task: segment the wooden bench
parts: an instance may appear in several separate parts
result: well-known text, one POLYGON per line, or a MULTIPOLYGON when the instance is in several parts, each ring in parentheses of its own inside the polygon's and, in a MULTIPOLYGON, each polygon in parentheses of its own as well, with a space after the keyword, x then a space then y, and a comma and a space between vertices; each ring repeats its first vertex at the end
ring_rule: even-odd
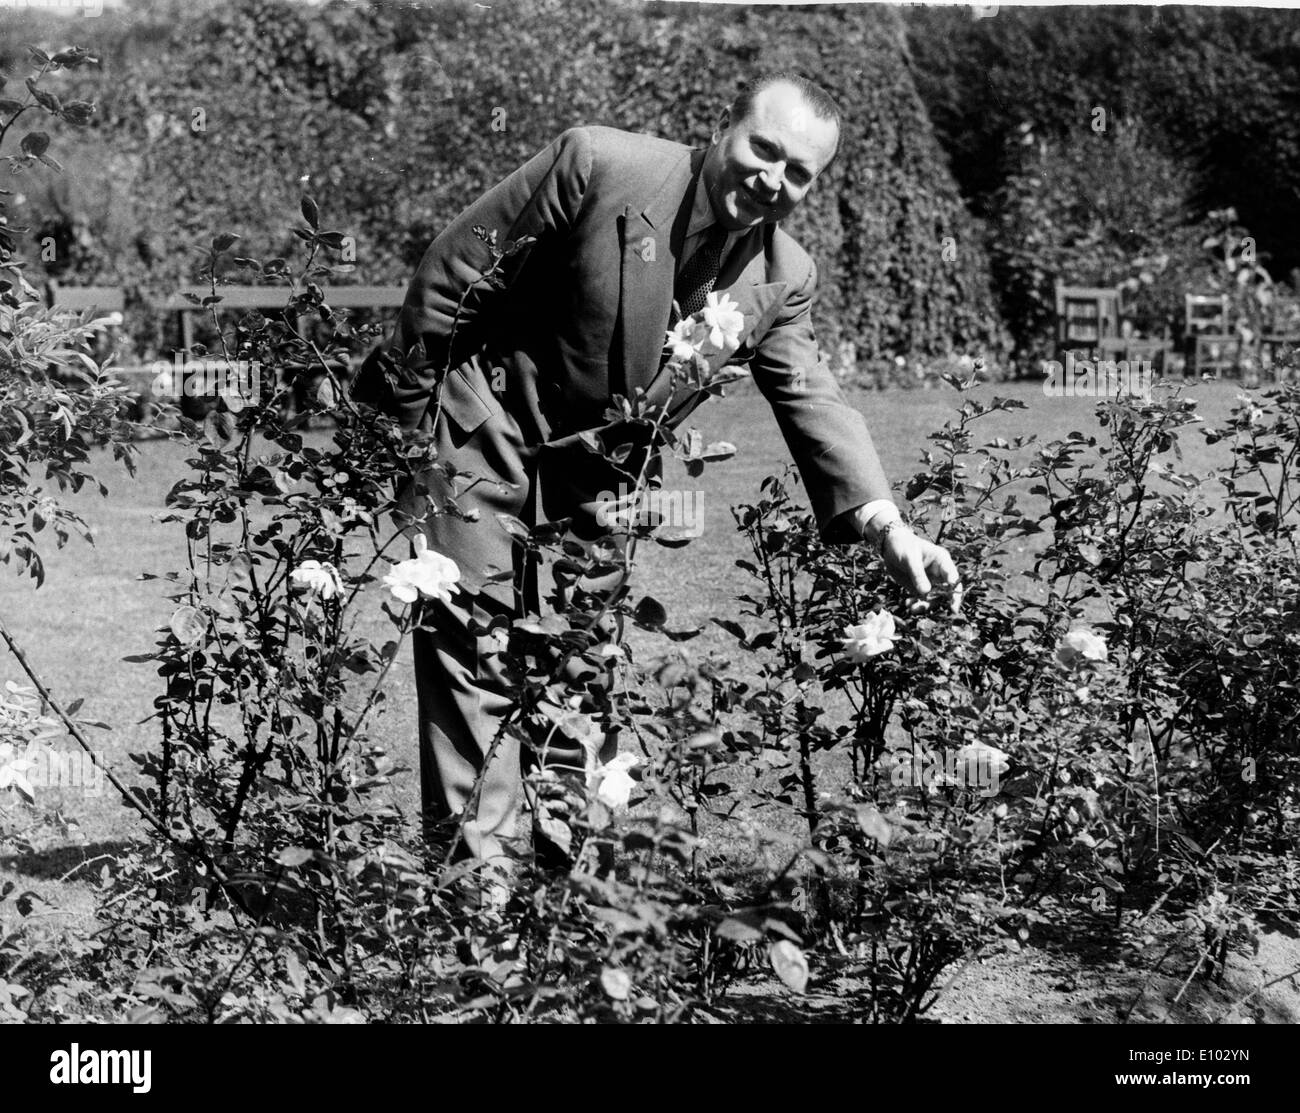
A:
MULTIPOLYGON (((213 296, 211 285, 186 285, 167 299, 163 310, 176 314, 179 322, 182 347, 188 353, 194 344, 194 313, 254 310, 279 317, 285 309, 292 295, 287 286, 261 286, 217 285, 216 294, 221 300, 209 307, 194 302, 213 296)), ((397 309, 404 303, 406 286, 341 286, 322 286, 325 301, 332 309, 397 309)), ((297 379, 293 385, 294 410, 302 410, 312 375, 307 379, 297 379)), ((293 324, 301 335, 310 321, 310 314, 299 314, 293 324)), ((334 372, 347 376, 351 372, 346 365, 337 365, 334 372)), ((286 370, 293 371, 292 365, 286 365, 286 370)))
MULTIPOLYGON (((326 303, 337 309, 399 309, 405 300, 406 286, 388 286, 335 286, 322 288, 326 303)), ((283 286, 219 286, 215 292, 222 300, 211 307, 217 311, 236 310, 274 311, 284 309, 291 295, 289 289, 283 286)), ((202 299, 212 296, 212 287, 204 285, 188 285, 169 297, 164 307, 166 311, 177 313, 183 349, 189 350, 193 343, 193 313, 210 313, 210 308, 193 303, 191 297, 202 299)), ((305 323, 306 316, 301 314, 297 323, 300 330, 305 323)))
POLYGON ((63 286, 51 281, 47 289, 47 304, 53 309, 65 309, 79 312, 88 309, 102 313, 123 312, 125 308, 125 299, 123 290, 118 287, 96 286, 63 286))
POLYGON ((89 311, 92 320, 101 319, 116 313, 116 321, 107 321, 107 327, 101 326, 88 341, 90 352, 96 360, 102 362, 115 352, 118 344, 125 306, 124 292, 121 287, 98 286, 63 286, 52 280, 46 286, 46 303, 51 309, 73 312, 80 314, 89 311))

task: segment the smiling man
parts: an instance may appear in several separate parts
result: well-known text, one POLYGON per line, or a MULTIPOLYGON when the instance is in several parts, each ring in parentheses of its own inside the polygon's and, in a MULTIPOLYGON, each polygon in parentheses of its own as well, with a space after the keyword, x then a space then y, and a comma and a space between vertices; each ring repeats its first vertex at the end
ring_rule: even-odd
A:
MULTIPOLYGON (((364 364, 353 394, 393 414, 406 430, 433 428, 432 399, 440 370, 446 368, 436 440, 440 460, 493 483, 466 483, 435 472, 405 494, 404 507, 417 518, 451 495, 477 522, 444 513, 423 517, 428 543, 460 564, 465 589, 454 604, 430 607, 431 629, 415 633, 423 801, 427 822, 463 821, 467 850, 486 859, 517 834, 521 755, 517 740, 498 746, 489 769, 482 768, 510 694, 493 641, 475 635, 473 622, 536 607, 536 584, 496 515, 511 514, 529 523, 571 517, 574 534, 588 540, 601 535, 599 492, 614 490, 621 478, 585 450, 579 434, 603 426, 612 396, 642 389, 678 423, 704 399, 700 392, 675 392, 662 358, 669 327, 702 308, 709 292, 727 292, 745 321, 738 346, 717 361, 746 365, 770 406, 803 479, 819 528, 829 542, 863 541, 879 549, 891 574, 919 597, 929 595, 932 579, 951 588, 954 609, 960 594, 957 571, 947 552, 904 527, 861 414, 848 404, 818 349, 810 316, 818 272, 811 258, 780 228, 835 158, 840 133, 838 108, 823 90, 797 75, 777 73, 756 80, 722 113, 706 149, 603 127, 572 128, 472 204, 429 247, 411 283, 392 338, 364 364), (533 239, 505 261, 504 284, 481 285, 461 304, 466 287, 491 261, 477 228, 496 233, 499 242, 533 239), (515 569, 515 583, 487 582, 490 568, 515 569), (483 780, 473 815, 464 816, 480 773, 483 780)), ((581 767, 581 754, 556 754, 552 756, 581 767)))
POLYGON ((834 158, 839 142, 839 114, 833 102, 814 84, 773 75, 746 90, 723 113, 702 167, 702 180, 712 212, 718 222, 733 231, 782 220, 793 212, 834 158))

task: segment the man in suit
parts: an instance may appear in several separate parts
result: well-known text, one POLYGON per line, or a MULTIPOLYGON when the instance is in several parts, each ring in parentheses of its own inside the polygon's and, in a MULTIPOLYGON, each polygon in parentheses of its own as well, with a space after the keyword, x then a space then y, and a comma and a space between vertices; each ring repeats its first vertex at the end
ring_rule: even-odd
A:
POLYGON ((699 310, 710 291, 726 292, 745 318, 738 347, 714 357, 713 364, 745 364, 769 404, 803 478, 819 528, 826 540, 877 545, 890 572, 918 596, 929 594, 931 577, 960 593, 957 571, 947 552, 904 527, 861 414, 847 404, 815 341, 811 317, 817 267, 778 223, 796 208, 837 153, 839 112, 824 91, 796 75, 776 74, 758 79, 723 112, 706 150, 604 127, 572 128, 469 206, 432 243, 415 273, 391 341, 364 364, 353 396, 395 415, 404 430, 433 430, 440 460, 480 480, 434 472, 403 495, 403 507, 422 522, 430 547, 456 560, 463 572, 456 604, 431 607, 431 629, 414 633, 425 820, 459 818, 466 848, 479 859, 494 856, 516 833, 521 794, 521 751, 512 738, 490 746, 510 700, 494 640, 481 632, 492 616, 534 606, 536 589, 496 514, 510 514, 528 523, 572 517, 574 534, 590 540, 602 533, 597 499, 619 483, 581 443, 579 433, 609 424, 604 414, 614 394, 630 397, 639 386, 679 422, 704 396, 675 390, 662 360, 669 323, 699 310), (533 238, 502 263, 503 282, 469 287, 492 261, 481 230, 495 233, 499 244, 533 238), (449 497, 474 515, 426 514, 429 499, 442 508, 449 497), (513 568, 516 582, 489 581, 488 571, 513 568))

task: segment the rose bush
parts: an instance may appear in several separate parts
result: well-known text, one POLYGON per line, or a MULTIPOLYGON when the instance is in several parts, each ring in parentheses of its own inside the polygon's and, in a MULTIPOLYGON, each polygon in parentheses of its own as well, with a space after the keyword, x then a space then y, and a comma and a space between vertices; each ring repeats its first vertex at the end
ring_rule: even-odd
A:
MULTIPOLYGON (((388 791, 399 768, 372 737, 388 674, 428 600, 460 601, 462 570, 397 509, 396 489, 440 462, 427 435, 406 439, 384 415, 351 402, 333 370, 377 338, 328 305, 322 291, 343 237, 303 198, 300 264, 230 255, 238 236, 220 232, 201 247, 214 300, 232 267, 284 284, 286 314, 210 323, 222 358, 265 367, 257 397, 225 396, 202 422, 180 420, 171 434, 190 454, 167 503, 185 558, 160 576, 175 603, 144 663, 157 674, 156 740, 138 756, 146 834, 100 882, 97 937, 33 961, 11 1009, 22 1017, 343 1022, 440 1018, 658 1020, 737 1015, 726 991, 739 978, 767 977, 791 993, 832 987, 854 1019, 914 1021, 936 1001, 946 971, 980 953, 1022 946, 1044 929, 1106 936, 1130 954, 1195 943, 1194 968, 1216 972, 1267 923, 1294 923, 1297 889, 1300 578, 1296 571, 1300 388, 1287 385, 1244 400, 1224 428, 1204 431, 1221 454, 1222 517, 1178 458, 1179 438, 1200 423, 1194 403, 1173 389, 1098 403, 1098 435, 987 440, 980 425, 1018 403, 977 398, 973 369, 947 375, 959 404, 906 487, 914 519, 956 555, 968 588, 961 616, 914 611, 865 547, 826 545, 788 476, 770 476, 735 517, 752 550, 738 615, 712 619, 735 640, 735 653, 691 656, 697 629, 678 628, 662 601, 636 593, 634 569, 645 544, 684 545, 653 509, 649 448, 675 455, 693 476, 737 449, 674 429, 643 395, 617 399, 585 448, 628 481, 604 539, 579 542, 564 523, 500 520, 528 557, 552 564, 556 588, 539 612, 482 628, 513 689, 498 735, 543 752, 562 734, 587 755, 583 770, 534 769, 524 784, 531 810, 572 862, 554 869, 524 845, 508 888, 425 840, 388 791), (302 414, 288 414, 287 394, 319 375, 302 414), (668 639, 654 654, 627 627, 668 639), (323 339, 297 329, 300 316, 318 321, 323 339), (1012 549, 1037 541, 1027 570, 1012 549)), ((3 292, 12 344, 13 445, 75 485, 89 444, 114 437, 112 390, 100 367, 76 393, 41 378, 47 356, 69 342, 16 284, 3 292)), ((746 324, 722 295, 664 337, 674 386, 719 396, 738 371, 709 371, 710 358, 733 349, 746 324)), ((13 491, 13 554, 34 569, 32 536, 57 510, 30 486, 30 467, 13 491)), ((464 292, 495 281, 512 246, 481 229, 492 263, 464 292)), ((436 511, 473 518, 451 501, 436 511)))

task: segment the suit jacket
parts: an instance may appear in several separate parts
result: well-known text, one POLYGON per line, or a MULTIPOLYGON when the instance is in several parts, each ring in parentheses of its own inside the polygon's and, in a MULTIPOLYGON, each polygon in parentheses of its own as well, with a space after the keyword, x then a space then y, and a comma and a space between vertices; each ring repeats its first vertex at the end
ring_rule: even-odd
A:
MULTIPOLYGON (((363 364, 353 396, 390 412, 407 431, 428 425, 430 400, 440 368, 453 367, 442 388, 443 413, 458 427, 468 452, 474 429, 504 408, 517 420, 527 444, 556 447, 571 443, 578 431, 608 425, 605 413, 613 395, 644 387, 653 402, 670 402, 675 425, 704 397, 673 397, 661 364, 676 272, 704 150, 601 126, 570 129, 464 210, 430 245, 413 278, 387 350, 399 366, 395 376, 383 375, 379 348, 363 364), (499 245, 531 235, 535 242, 507 258, 500 286, 480 283, 461 304, 464 291, 490 264, 489 248, 473 230, 495 231, 499 245)), ((750 230, 735 244, 714 288, 736 300, 746 322, 738 350, 718 356, 714 363, 744 363, 770 405, 807 489, 820 529, 827 540, 850 540, 858 536, 841 516, 865 502, 892 496, 862 415, 849 406, 817 346, 810 315, 817 273, 811 258, 779 226, 765 225, 750 230)), ((577 451, 571 466, 590 470, 592 456, 577 451)))

